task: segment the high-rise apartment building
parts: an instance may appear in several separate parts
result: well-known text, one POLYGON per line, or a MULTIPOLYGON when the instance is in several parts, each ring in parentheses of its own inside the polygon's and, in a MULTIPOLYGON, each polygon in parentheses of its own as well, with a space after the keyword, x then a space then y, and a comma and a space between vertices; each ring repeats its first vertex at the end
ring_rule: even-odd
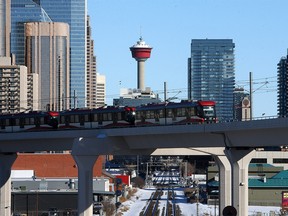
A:
POLYGON ((38 94, 38 100, 33 102, 38 105, 38 110, 46 110, 61 111, 69 108, 70 100, 69 83, 70 79, 69 72, 70 53, 69 38, 69 26, 67 23, 53 22, 27 22, 25 25, 25 56, 28 74, 39 74, 39 86, 37 90, 38 94))
POLYGON ((1 87, 0 92, 0 113, 17 113, 25 110, 29 108, 27 103, 28 99, 27 76, 27 67, 18 65, 12 65, 10 57, 0 57, 0 83, 1 87))
POLYGON ((288 112, 288 55, 286 56, 281 58, 278 64, 277 63, 278 75, 278 115, 281 116, 287 116, 288 112))
POLYGON ((98 73, 97 72, 96 81, 97 85, 96 86, 96 108, 100 107, 105 106, 106 87, 106 78, 105 76, 98 73))
POLYGON ((24 22, 63 22, 69 24, 70 32, 70 91, 73 96, 75 92, 76 99, 70 96, 71 102, 71 107, 84 107, 86 104, 86 24, 86 10, 87 0, 11 0, 11 49, 12 53, 16 54, 18 64, 24 64, 25 60, 24 37, 24 22))
POLYGON ((234 53, 235 44, 233 43, 232 39, 192 39, 191 46, 191 56, 188 60, 188 99, 197 100, 212 100, 216 102, 216 110, 219 121, 225 121, 233 119, 233 93, 235 84, 234 53))

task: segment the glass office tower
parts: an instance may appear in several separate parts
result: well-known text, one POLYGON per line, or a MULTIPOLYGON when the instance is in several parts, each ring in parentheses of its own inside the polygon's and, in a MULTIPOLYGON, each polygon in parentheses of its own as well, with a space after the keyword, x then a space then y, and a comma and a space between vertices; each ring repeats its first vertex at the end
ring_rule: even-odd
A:
POLYGON ((24 27, 23 22, 47 21, 60 22, 68 23, 70 28, 70 91, 71 107, 84 107, 86 104, 86 16, 86 11, 87 0, 11 0, 12 31, 11 32, 11 46, 12 53, 16 53, 17 63, 22 65, 24 62, 24 27))
POLYGON ((6 57, 10 56, 10 41, 11 23, 11 10, 10 8, 11 4, 10 0, 0 0, 0 33, 1 31, 0 38, 0 57, 6 57))
POLYGON ((42 7, 31 0, 11 0, 11 53, 15 54, 16 56, 16 64, 21 65, 25 65, 25 38, 24 23, 29 21, 30 22, 50 22, 52 21, 45 11, 42 7))
POLYGON ((235 45, 231 39, 193 39, 191 43, 191 56, 188 60, 188 99, 197 100, 212 100, 216 102, 216 110, 219 121, 228 121, 233 119, 233 93, 235 85, 234 52, 235 45))
POLYGON ((277 67, 278 75, 277 73, 278 79, 277 81, 278 85, 278 109, 278 115, 281 117, 286 117, 288 113, 288 89, 287 85, 288 77, 288 53, 287 56, 281 58, 278 64, 277 63, 277 67))

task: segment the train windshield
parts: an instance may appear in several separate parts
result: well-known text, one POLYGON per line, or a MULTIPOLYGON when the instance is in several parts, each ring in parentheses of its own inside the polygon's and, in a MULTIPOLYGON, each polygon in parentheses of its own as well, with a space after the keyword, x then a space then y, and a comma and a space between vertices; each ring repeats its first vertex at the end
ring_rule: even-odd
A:
POLYGON ((203 112, 205 117, 215 117, 215 111, 214 106, 203 106, 203 112))

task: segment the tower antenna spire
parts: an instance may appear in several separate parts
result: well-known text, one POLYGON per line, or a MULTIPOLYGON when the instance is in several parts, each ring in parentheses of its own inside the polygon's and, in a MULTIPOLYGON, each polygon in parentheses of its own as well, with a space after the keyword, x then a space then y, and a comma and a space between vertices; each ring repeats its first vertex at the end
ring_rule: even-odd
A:
POLYGON ((142 40, 142 26, 140 24, 140 35, 139 39, 142 40))

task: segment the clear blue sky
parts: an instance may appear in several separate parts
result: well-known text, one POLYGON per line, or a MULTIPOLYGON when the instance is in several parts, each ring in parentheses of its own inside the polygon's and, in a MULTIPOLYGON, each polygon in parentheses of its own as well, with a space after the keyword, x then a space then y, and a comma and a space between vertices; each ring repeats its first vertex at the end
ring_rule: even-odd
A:
POLYGON ((254 83, 252 87, 255 91, 253 95, 253 110, 254 116, 261 116, 264 112, 266 116, 277 115, 277 64, 282 56, 287 55, 288 41, 288 30, 287 26, 288 16, 288 0, 164 0, 88 0, 88 13, 91 17, 92 35, 95 42, 95 53, 97 57, 97 68, 99 73, 106 76, 107 88, 107 104, 112 104, 112 99, 119 97, 120 88, 137 88, 137 68, 136 61, 132 59, 129 47, 135 44, 141 34, 146 43, 153 47, 151 58, 146 61, 145 68, 145 86, 150 87, 163 98, 163 90, 164 82, 167 82, 168 97, 171 97, 181 91, 177 96, 182 99, 187 98, 187 59, 190 55, 190 47, 191 39, 233 39, 235 46, 235 66, 236 84, 241 86, 248 90, 249 72, 253 72, 254 83))

